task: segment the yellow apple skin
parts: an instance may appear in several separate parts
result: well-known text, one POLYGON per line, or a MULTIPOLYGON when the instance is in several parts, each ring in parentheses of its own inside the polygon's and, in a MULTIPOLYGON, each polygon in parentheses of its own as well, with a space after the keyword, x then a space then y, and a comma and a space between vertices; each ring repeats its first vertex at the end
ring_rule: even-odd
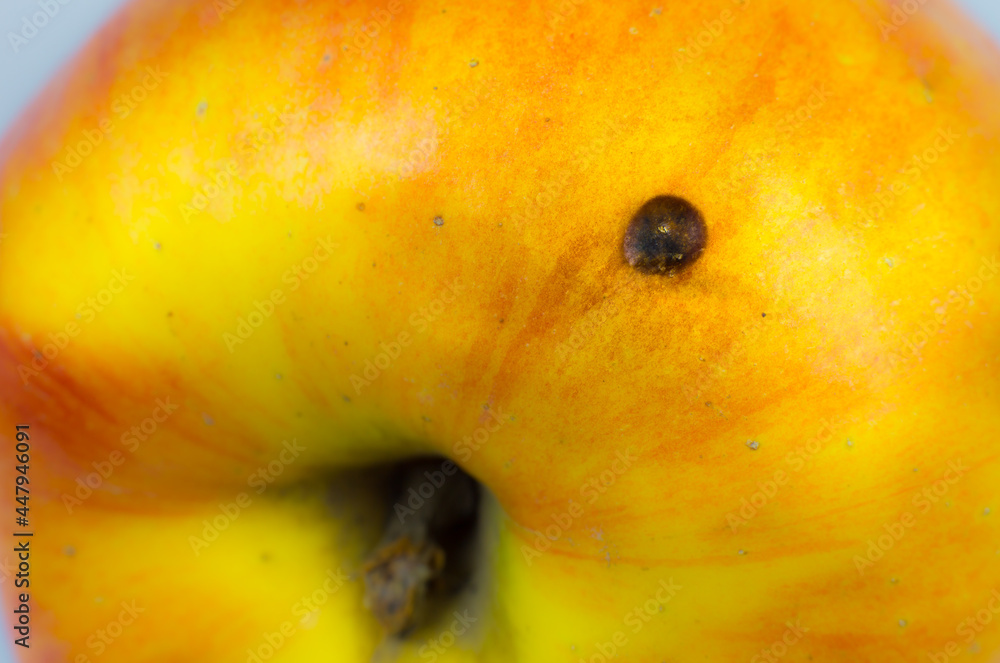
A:
POLYGON ((449 619, 432 621, 384 655, 404 661, 715 661, 916 661, 977 648, 983 661, 1000 655, 1000 527, 1000 284, 995 265, 1000 250, 1000 55, 953 7, 930 1, 911 17, 882 2, 758 0, 685 3, 456 3, 140 2, 128 6, 49 87, 0 146, 0 424, 12 450, 15 424, 30 425, 32 646, 24 661, 245 661, 287 622, 292 632, 266 661, 367 661, 379 645, 379 628, 363 609, 357 572, 386 508, 364 489, 333 505, 315 480, 319 473, 431 453, 451 457, 489 488, 476 624, 438 652, 449 619), (677 277, 638 274, 623 259, 621 241, 634 210, 657 195, 681 195, 702 211, 709 232, 705 254, 677 277), (303 622, 291 610, 335 569, 351 579, 303 622), (204 549, 193 540, 242 493, 253 501, 204 549), (94 640, 132 599, 148 610, 102 648, 94 640), (89 496, 78 482, 115 461, 89 496), (253 477, 269 466, 281 471, 259 494, 253 477), (291 440, 306 448, 291 461, 281 455, 291 440))

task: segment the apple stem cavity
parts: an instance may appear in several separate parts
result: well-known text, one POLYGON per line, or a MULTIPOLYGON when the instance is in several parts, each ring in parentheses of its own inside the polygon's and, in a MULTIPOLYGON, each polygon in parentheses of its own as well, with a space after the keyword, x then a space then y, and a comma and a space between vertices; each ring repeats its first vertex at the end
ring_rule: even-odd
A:
POLYGON ((435 603, 460 589, 472 574, 471 550, 476 531, 480 485, 449 460, 413 460, 399 467, 392 481, 392 505, 380 540, 362 565, 365 590, 364 605, 373 614, 388 636, 404 636, 425 621, 435 608, 435 603))

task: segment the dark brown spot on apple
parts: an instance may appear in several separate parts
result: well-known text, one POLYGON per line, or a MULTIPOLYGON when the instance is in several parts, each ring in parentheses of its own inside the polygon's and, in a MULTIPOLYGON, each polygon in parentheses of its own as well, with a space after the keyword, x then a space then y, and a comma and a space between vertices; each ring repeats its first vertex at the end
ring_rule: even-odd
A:
POLYGON ((695 262, 701 255, 706 245, 707 229, 703 218, 699 211, 685 199, 674 196, 658 196, 646 202, 632 218, 626 231, 623 248, 626 261, 635 269, 643 273, 673 275, 695 262))

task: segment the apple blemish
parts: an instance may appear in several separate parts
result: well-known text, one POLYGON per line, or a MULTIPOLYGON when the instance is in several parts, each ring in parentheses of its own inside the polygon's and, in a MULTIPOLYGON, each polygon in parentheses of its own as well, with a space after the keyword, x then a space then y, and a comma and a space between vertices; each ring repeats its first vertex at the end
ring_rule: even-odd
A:
POLYGON ((628 264, 641 273, 674 275, 697 260, 705 248, 707 237, 707 228, 700 212, 690 202, 675 196, 658 196, 646 202, 635 214, 630 222, 624 238, 624 253, 628 264))

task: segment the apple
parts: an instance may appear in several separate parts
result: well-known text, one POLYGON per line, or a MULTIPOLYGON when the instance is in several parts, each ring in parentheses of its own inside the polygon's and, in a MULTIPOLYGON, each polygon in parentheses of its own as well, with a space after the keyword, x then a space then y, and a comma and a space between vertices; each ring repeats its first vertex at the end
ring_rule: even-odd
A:
POLYGON ((0 480, 27 524, 10 526, 4 568, 9 635, 23 661, 587 661, 931 661, 1000 656, 1000 277, 1000 52, 948 3, 738 0, 651 4, 574 0, 496 5, 391 0, 351 3, 138 0, 120 12, 49 86, 0 145, 0 425, 9 457, 0 480), (460 561, 468 567, 446 591, 437 588, 460 561))

